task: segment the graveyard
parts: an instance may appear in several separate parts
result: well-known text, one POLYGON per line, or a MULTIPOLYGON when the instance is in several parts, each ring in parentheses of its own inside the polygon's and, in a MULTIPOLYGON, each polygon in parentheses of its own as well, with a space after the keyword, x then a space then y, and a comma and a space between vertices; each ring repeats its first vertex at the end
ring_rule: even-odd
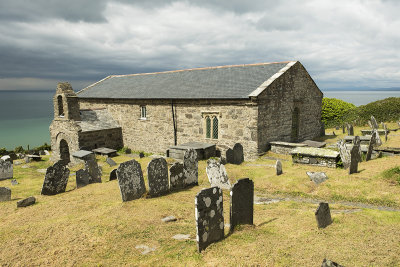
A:
MULTIPOLYGON (((207 160, 199 160, 198 165, 198 184, 164 193, 149 191, 147 166, 151 161, 156 165, 167 163, 169 169, 176 160, 171 159, 152 161, 158 155, 140 157, 135 154, 120 154, 112 158, 118 166, 110 166, 105 156, 97 155, 96 159, 102 170, 101 183, 95 182, 77 188, 76 175, 85 165, 81 164, 70 167, 65 192, 54 195, 40 194, 47 168, 53 165, 49 160, 50 156, 42 156, 42 161, 25 162, 17 160, 13 168, 13 177, 18 183, 12 186, 10 179, 0 181, 0 186, 12 189, 11 201, 0 202, 0 264, 5 265, 40 265, 157 266, 252 265, 275 266, 319 266, 325 258, 346 266, 394 266, 400 264, 400 173, 387 171, 400 166, 400 157, 386 155, 358 163, 358 171, 351 174, 345 169, 294 163, 291 155, 269 152, 255 160, 236 164, 225 164, 227 179, 217 193, 222 195, 222 209, 216 219, 224 221, 221 240, 210 244, 199 252, 196 237, 195 199, 202 189, 212 188, 206 173, 216 171, 207 166, 207 160), (227 188, 243 178, 249 178, 254 184, 254 208, 252 225, 236 223, 235 227, 230 226, 230 192, 227 188), (133 160, 140 165, 147 191, 129 201, 123 201, 117 179, 109 181, 111 171, 120 166, 129 168, 128 162, 133 160), (315 214, 320 202, 328 202, 331 216, 325 228, 319 228, 315 214), (36 204, 18 209, 16 202, 31 196, 36 198, 36 204), (310 180, 307 172, 324 172, 327 178, 316 183, 310 180), (277 175, 276 167, 278 158, 282 166, 282 173, 277 175), (174 216, 171 220, 161 220, 169 216, 174 216)), ((347 136, 340 130, 330 128, 325 130, 326 135, 317 140, 326 142, 328 146, 347 136)), ((400 131, 391 131, 386 142, 382 137, 383 147, 400 147, 400 131)), ((369 127, 354 127, 354 135, 361 135, 361 130, 369 127)), ((396 123, 387 123, 388 128, 398 128, 396 123)), ((199 209, 208 204, 198 202, 199 209)), ((213 160, 212 166, 219 165, 213 160)), ((251 222, 249 213, 247 223, 251 222)))

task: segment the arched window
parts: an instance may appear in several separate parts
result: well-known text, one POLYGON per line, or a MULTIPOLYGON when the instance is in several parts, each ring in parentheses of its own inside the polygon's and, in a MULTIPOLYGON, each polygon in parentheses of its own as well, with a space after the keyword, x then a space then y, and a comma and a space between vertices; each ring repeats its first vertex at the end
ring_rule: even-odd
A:
POLYGON ((213 117, 213 139, 218 139, 218 119, 217 117, 213 117))
POLYGON ((58 116, 64 116, 63 103, 62 97, 60 94, 57 98, 58 108, 58 116))
POLYGON ((292 120, 291 137, 291 142, 297 142, 298 140, 299 135, 300 117, 300 111, 298 107, 295 107, 292 113, 292 120))
POLYGON ((206 119, 206 138, 211 138, 211 121, 210 117, 207 116, 206 119))

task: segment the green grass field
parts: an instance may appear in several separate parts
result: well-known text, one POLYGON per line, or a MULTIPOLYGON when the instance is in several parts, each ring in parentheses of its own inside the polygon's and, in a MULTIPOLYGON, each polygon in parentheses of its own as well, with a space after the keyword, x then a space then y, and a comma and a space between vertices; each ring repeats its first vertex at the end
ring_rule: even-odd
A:
MULTIPOLYGON (((12 187, 10 180, 0 181, 0 185, 12 188, 12 201, 0 203, 0 265, 5 266, 122 266, 230 266, 234 265, 289 266, 320 266, 325 257, 346 266, 400 266, 400 212, 362 208, 341 204, 330 204, 334 224, 318 230, 314 215, 317 204, 298 201, 283 201, 271 204, 254 205, 254 225, 239 226, 234 233, 228 235, 229 227, 225 229, 226 238, 222 241, 211 245, 201 253, 197 253, 194 205, 195 195, 203 188, 210 187, 205 171, 206 161, 199 162, 199 186, 155 198, 143 199, 122 203, 117 181, 107 181, 111 169, 105 162, 105 157, 97 157, 103 168, 103 183, 90 185, 76 190, 75 176, 70 176, 66 192, 55 196, 41 196, 40 192, 44 177, 41 171, 51 164, 45 156, 44 161, 27 164, 30 168, 23 168, 24 164, 14 166, 14 176, 20 184, 12 187), (36 205, 17 209, 16 201, 32 195, 38 199, 36 205), (169 214, 179 218, 176 222, 164 223, 160 220, 169 214), (171 238, 177 234, 190 234, 190 240, 180 241, 171 238), (145 255, 141 254, 140 244, 156 249, 145 255)), ((227 164, 226 168, 232 184, 238 179, 248 177, 254 181, 256 196, 300 197, 304 199, 323 199, 327 201, 348 201, 400 209, 400 185, 396 181, 397 174, 396 167, 400 166, 400 156, 384 157, 359 164, 359 173, 348 175, 347 170, 293 164, 288 156, 269 153, 255 161, 245 162, 239 166, 227 164), (305 171, 325 171, 330 179, 319 185, 312 184, 305 171), (282 159, 284 174, 276 176, 271 157, 278 157, 282 159)), ((400 131, 391 133, 385 146, 400 146, 400 131)), ((224 209, 225 223, 229 225, 229 191, 224 192, 224 209)), ((151 157, 137 159, 141 164, 146 181, 146 168, 151 157)), ((113 158, 118 164, 131 159, 126 154, 113 158)), ((324 137, 331 144, 343 135, 332 138, 324 137)), ((76 166, 70 170, 75 171, 83 166, 76 166)), ((327 129, 327 134, 334 129, 327 129)))

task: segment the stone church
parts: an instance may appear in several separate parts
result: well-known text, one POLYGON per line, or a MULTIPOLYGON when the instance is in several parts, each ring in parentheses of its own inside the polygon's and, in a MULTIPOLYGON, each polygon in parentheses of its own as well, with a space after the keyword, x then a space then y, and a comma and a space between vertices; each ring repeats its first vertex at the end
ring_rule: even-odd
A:
POLYGON ((281 141, 296 142, 317 137, 321 132, 321 107, 323 95, 302 64, 297 61, 213 67, 128 75, 111 75, 75 93, 69 83, 59 83, 54 98, 54 119, 50 126, 52 153, 52 160, 73 160, 71 154, 76 151, 104 147, 117 149, 124 146, 139 151, 163 153, 171 146, 192 142, 198 142, 216 144, 217 150, 223 152, 236 143, 241 143, 244 149, 245 159, 251 159, 268 150, 270 141, 281 141))

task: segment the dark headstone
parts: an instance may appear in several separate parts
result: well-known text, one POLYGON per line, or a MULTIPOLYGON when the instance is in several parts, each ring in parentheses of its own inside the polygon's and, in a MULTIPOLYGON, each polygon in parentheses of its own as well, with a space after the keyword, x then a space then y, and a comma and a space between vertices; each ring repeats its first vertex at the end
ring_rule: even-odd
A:
POLYGON ((332 222, 329 205, 328 203, 321 202, 315 213, 316 221, 317 219, 318 228, 324 228, 331 224, 332 222))
POLYGON ((206 172, 208 177, 208 179, 212 187, 216 186, 221 188, 224 189, 230 189, 231 187, 225 167, 225 166, 218 161, 213 159, 208 159, 207 162, 206 172))
POLYGON ((376 139, 376 132, 374 131, 372 131, 371 139, 370 139, 367 152, 366 157, 366 161, 369 161, 371 158, 374 145, 375 147, 376 139))
POLYGON ((185 181, 184 177, 183 164, 179 162, 175 162, 170 168, 169 170, 170 178, 170 189, 173 190, 177 190, 185 188, 185 181))
POLYGON ((13 164, 9 161, 5 161, 1 159, 0 160, 0 180, 10 179, 13 178, 13 164))
POLYGON ((248 178, 244 178, 238 180, 233 186, 231 190, 230 213, 230 230, 233 231, 235 226, 241 224, 253 224, 254 187, 253 181, 248 178))
POLYGON ((7 187, 0 187, 0 201, 10 201, 11 199, 11 189, 7 187))
POLYGON ((11 183, 13 186, 18 185, 18 181, 16 179, 12 179, 11 182, 11 183))
POLYGON ((117 178, 117 177, 116 173, 117 169, 113 169, 110 173, 109 181, 116 180, 117 178))
POLYGON ((353 136, 354 134, 354 130, 353 125, 349 124, 347 124, 347 131, 349 136, 353 136))
POLYGON ((319 184, 327 180, 328 178, 324 172, 306 172, 310 179, 312 181, 316 184, 319 184))
POLYGON ((197 232, 197 237, 198 251, 200 252, 208 247, 207 246, 224 238, 224 228, 223 205, 223 200, 222 189, 215 187, 211 187, 213 188, 203 189, 197 194, 195 198, 195 209, 197 232))
POLYGON ((275 167, 276 169, 276 175, 281 175, 283 173, 282 168, 282 164, 280 160, 277 160, 276 163, 275 167))
POLYGON ((125 154, 131 154, 132 152, 133 151, 129 148, 128 147, 125 151, 125 154))
POLYGON ((146 192, 141 165, 134 159, 123 163, 119 165, 116 172, 122 199, 123 202, 128 201, 140 198, 146 192))
POLYGON ((342 132, 344 135, 345 131, 345 125, 342 125, 342 132))
POLYGON ((79 188, 83 187, 89 184, 90 176, 89 171, 85 169, 81 169, 76 172, 76 187, 79 188))
POLYGON ((106 161, 109 166, 112 167, 118 165, 116 163, 112 158, 108 157, 107 157, 106 161))
POLYGON ((65 192, 69 177, 70 171, 63 161, 58 161, 58 162, 48 168, 46 172, 44 181, 41 192, 42 195, 54 195, 65 192))
POLYGON ((97 163, 95 159, 90 159, 85 161, 85 168, 88 172, 90 177, 89 179, 89 183, 100 183, 102 182, 101 178, 102 174, 102 171, 100 167, 97 163))
POLYGON ((227 148, 226 155, 226 159, 227 163, 229 163, 233 164, 234 162, 234 153, 232 149, 230 147, 228 150, 227 148))
POLYGON ((356 173, 357 173, 358 169, 358 165, 360 158, 360 146, 359 142, 354 144, 350 151, 350 159, 349 174, 356 173))
POLYGON ((150 161, 147 167, 148 179, 148 184, 149 196, 153 197, 166 194, 169 192, 168 169, 166 160, 163 158, 155 158, 150 161))
POLYGON ((368 120, 368 124, 371 129, 374 129, 373 125, 372 125, 371 121, 368 120))
POLYGON ((358 155, 357 160, 358 162, 362 162, 362 157, 361 144, 361 140, 359 136, 355 136, 353 139, 353 146, 357 146, 358 150, 358 155))
POLYGON ((371 116, 371 120, 372 128, 374 129, 378 129, 378 124, 375 118, 373 117, 375 116, 371 116))
POLYGON ((324 259, 322 264, 321 267, 342 267, 344 266, 340 265, 337 263, 330 260, 324 259))
POLYGON ((189 149, 185 151, 183 165, 185 183, 185 187, 186 186, 198 185, 198 157, 197 152, 193 149, 189 149))
POLYGON ((140 159, 141 158, 145 157, 144 153, 142 152, 140 152, 139 155, 140 159))
POLYGON ((24 199, 17 202, 17 206, 18 208, 21 207, 25 207, 35 204, 36 200, 36 198, 32 196, 29 197, 24 199))
POLYGON ((244 161, 243 147, 240 143, 236 143, 233 148, 233 152, 234 162, 232 163, 239 165, 244 161))

